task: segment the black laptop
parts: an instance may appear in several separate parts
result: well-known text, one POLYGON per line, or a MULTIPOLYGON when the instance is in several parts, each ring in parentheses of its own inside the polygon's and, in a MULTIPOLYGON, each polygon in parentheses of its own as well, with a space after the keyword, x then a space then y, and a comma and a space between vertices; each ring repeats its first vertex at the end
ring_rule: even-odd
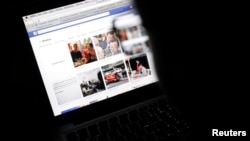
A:
POLYGON ((119 140, 117 141, 128 140, 162 140, 172 136, 179 137, 188 127, 176 110, 169 104, 166 96, 161 94, 158 84, 158 79, 155 71, 153 58, 148 37, 145 30, 139 25, 140 19, 137 14, 131 0, 87 0, 83 1, 67 1, 59 2, 28 5, 20 18, 23 22, 23 27, 29 40, 31 49, 37 66, 43 87, 39 88, 43 90, 46 102, 50 108, 48 112, 53 122, 51 128, 55 129, 52 137, 62 141, 119 140), (125 27, 123 22, 117 22, 115 26, 119 27, 118 31, 114 29, 113 20, 122 15, 130 15, 126 22, 129 23, 130 27, 125 27))

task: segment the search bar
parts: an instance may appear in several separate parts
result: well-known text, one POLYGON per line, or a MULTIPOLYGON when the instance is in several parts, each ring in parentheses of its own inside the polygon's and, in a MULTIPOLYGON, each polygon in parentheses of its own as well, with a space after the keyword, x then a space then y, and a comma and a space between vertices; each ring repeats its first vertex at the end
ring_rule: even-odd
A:
POLYGON ((85 18, 70 22, 62 24, 48 28, 40 30, 36 33, 41 34, 42 34, 47 32, 59 29, 70 26, 84 22, 91 20, 92 20, 106 16, 109 16, 110 14, 110 12, 106 12, 104 13, 92 16, 85 18))

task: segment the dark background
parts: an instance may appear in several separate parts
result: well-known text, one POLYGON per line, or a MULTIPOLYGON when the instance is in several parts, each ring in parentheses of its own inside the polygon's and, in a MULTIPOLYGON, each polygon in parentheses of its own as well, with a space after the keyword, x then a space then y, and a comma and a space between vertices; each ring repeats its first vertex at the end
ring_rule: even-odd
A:
MULTIPOLYGON (((2 102, 2 116, 4 135, 6 140, 21 140, 40 141, 44 140, 48 141, 52 140, 55 133, 55 129, 57 121, 53 120, 51 107, 49 106, 48 99, 45 94, 44 86, 43 86, 38 68, 34 59, 30 45, 26 34, 25 33, 25 29, 21 18, 23 13, 27 13, 28 9, 32 9, 34 12, 48 5, 60 5, 64 3, 69 3, 75 0, 50 1, 48 0, 26 0, 18 2, 6 1, 2 5, 6 10, 2 11, 2 38, 2 58, 5 58, 3 62, 6 62, 2 66, 4 72, 3 74, 3 78, 7 78, 7 86, 4 85, 2 93, 3 97, 1 98, 2 102)), ((6 85, 5 81, 2 82, 6 85)))
MULTIPOLYGON (((195 106, 190 106, 197 112, 188 114, 193 114, 195 120, 194 124, 198 124, 193 136, 211 137, 211 130, 215 128, 222 130, 246 130, 249 137, 249 126, 248 122, 249 118, 249 68, 249 42, 246 10, 243 4, 227 3, 217 4, 210 4, 207 9, 213 11, 209 17, 205 17, 202 26, 196 25, 191 26, 187 24, 186 28, 197 30, 197 26, 201 27, 201 34, 195 36, 197 43, 194 48, 190 44, 186 46, 185 52, 180 51, 180 53, 175 52, 177 56, 171 67, 170 79, 173 83, 171 93, 182 96, 177 101, 195 104, 195 106), (211 31, 206 34, 202 33, 202 28, 211 31), (215 11, 211 5, 217 5, 219 11, 215 11), (183 96, 185 94, 193 95, 193 97, 183 96), (191 101, 186 102, 186 98, 191 101)), ((2 77, 7 79, 7 86, 4 85, 2 92, 2 120, 3 124, 8 126, 1 128, 6 131, 7 138, 17 138, 20 140, 50 140, 46 137, 52 136, 51 132, 54 128, 55 121, 51 120, 51 110, 44 95, 44 91, 39 72, 32 54, 32 51, 27 40, 23 38, 24 27, 18 18, 22 12, 13 12, 18 10, 25 11, 25 7, 37 3, 51 4, 56 3, 68 3, 68 1, 29 0, 25 0, 18 3, 7 1, 3 6, 7 8, 6 12, 2 18, 2 48, 2 62, 4 62, 2 66, 2 77)), ((162 59, 162 62, 158 62, 163 68, 166 60, 162 59)), ((192 38, 185 34, 186 41, 192 38)), ((182 38, 176 41, 182 42, 182 38)), ((205 16, 201 14, 198 16, 205 16)))

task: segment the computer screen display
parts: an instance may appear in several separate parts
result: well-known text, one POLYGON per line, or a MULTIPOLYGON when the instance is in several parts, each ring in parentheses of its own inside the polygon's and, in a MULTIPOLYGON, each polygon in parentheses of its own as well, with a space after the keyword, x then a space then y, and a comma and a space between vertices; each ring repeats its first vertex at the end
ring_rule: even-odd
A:
MULTIPOLYGON (((49 99, 54 116, 58 116, 69 112, 98 102, 153 83, 158 81, 154 68, 153 59, 150 49, 146 51, 143 49, 150 45, 144 29, 140 26, 135 24, 129 28, 121 29, 117 31, 113 30, 113 21, 115 17, 129 13, 134 13, 134 7, 130 0, 86 0, 83 1, 23 16, 23 20, 32 49, 49 99)), ((132 18, 128 21, 131 23, 138 21, 132 18)), ((123 23, 119 23, 121 28, 123 23)))

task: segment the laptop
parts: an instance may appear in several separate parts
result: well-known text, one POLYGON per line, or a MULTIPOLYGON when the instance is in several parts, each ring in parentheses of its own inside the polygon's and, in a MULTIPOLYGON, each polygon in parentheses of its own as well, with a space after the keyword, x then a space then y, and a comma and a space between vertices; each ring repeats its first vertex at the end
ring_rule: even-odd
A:
MULTIPOLYGON (((171 111, 172 107, 168 105, 166 96, 161 94, 158 83, 157 75, 155 71, 153 57, 149 45, 149 40, 145 30, 141 26, 131 24, 139 19, 131 0, 92 0, 76 1, 68 1, 49 3, 28 7, 24 10, 24 14, 20 18, 23 22, 23 27, 26 32, 27 38, 30 43, 30 48, 39 71, 40 80, 43 85, 44 95, 50 108, 50 116, 55 126, 55 138, 61 141, 100 140, 115 140, 148 139, 142 135, 142 131, 149 134, 150 139, 158 139, 175 134, 187 129, 188 125, 180 120, 174 119, 175 124, 183 125, 180 128, 174 127, 176 131, 171 131, 163 127, 159 128, 155 125, 165 124, 163 125, 171 126, 164 120, 174 116, 164 111, 161 111, 161 123, 149 124, 149 119, 143 120, 141 115, 146 115, 152 119, 156 118, 149 114, 148 109, 160 109, 152 107, 160 106, 171 111), (127 21, 132 26, 125 29, 125 38, 122 38, 121 34, 123 30, 114 30, 114 26, 113 22, 115 18, 127 14, 133 15, 131 19, 127 21), (132 126, 133 121, 138 125, 144 124, 137 130, 142 129, 138 134, 133 130, 138 127, 132 126), (109 123, 106 130, 98 126, 106 126, 106 121, 115 123, 113 124, 109 123), (114 125, 115 130, 109 131, 111 125, 114 125), (131 113, 134 113, 137 117, 127 116, 131 113), (115 124, 117 118, 123 118, 118 120, 120 124, 115 124), (143 113, 137 114, 137 109, 143 113), (121 125, 122 120, 126 125, 121 125), (158 132, 153 131, 154 127, 158 132), (129 133, 129 137, 124 136, 129 133)), ((116 27, 123 27, 124 23, 118 21, 116 27)))

